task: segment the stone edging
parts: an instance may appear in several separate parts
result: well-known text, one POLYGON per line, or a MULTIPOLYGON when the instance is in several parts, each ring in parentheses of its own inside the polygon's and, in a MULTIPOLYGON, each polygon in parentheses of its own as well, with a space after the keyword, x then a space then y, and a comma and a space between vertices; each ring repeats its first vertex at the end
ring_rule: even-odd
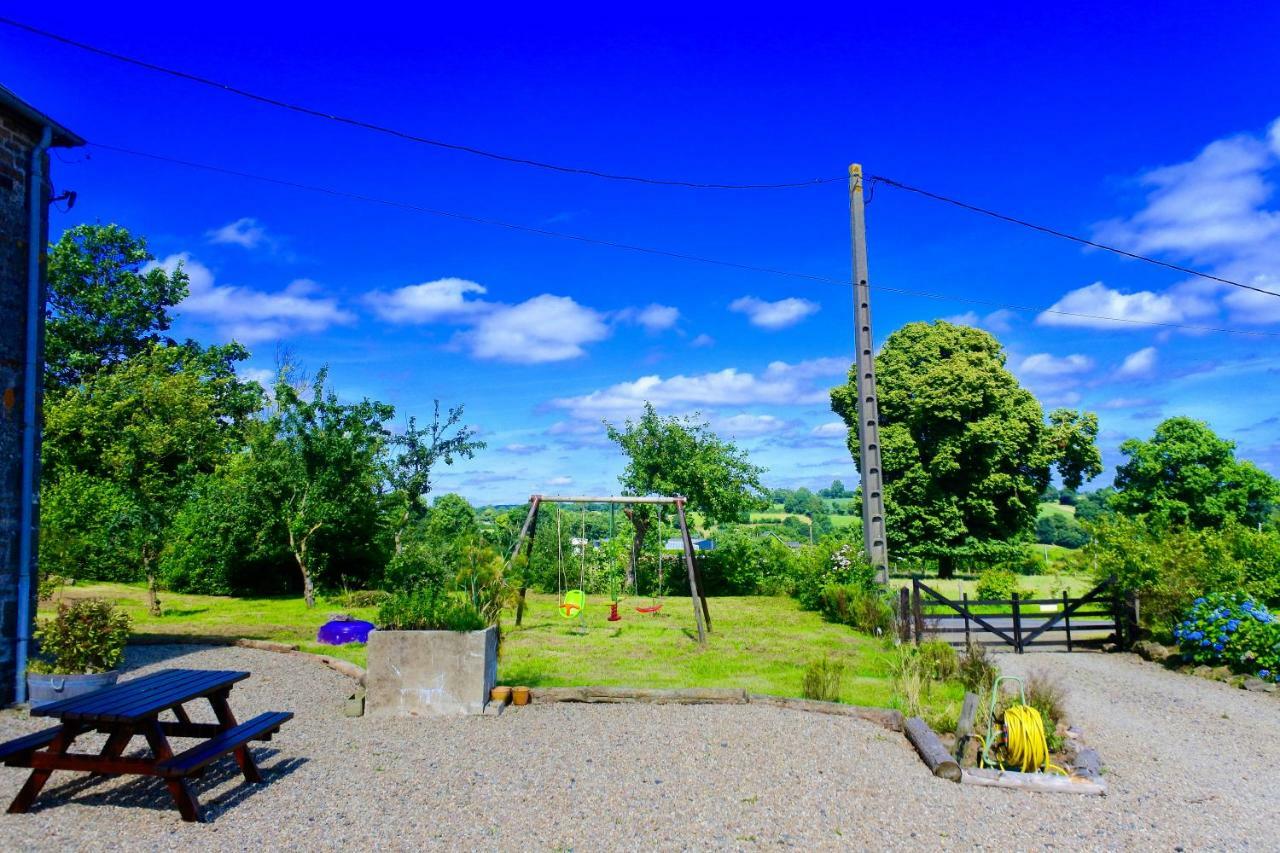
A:
POLYGON ((359 685, 364 686, 366 671, 354 663, 327 655, 300 651, 299 645, 266 640, 207 635, 141 634, 131 636, 128 641, 129 645, 190 645, 235 646, 291 655, 318 661, 339 673, 355 680, 359 685))

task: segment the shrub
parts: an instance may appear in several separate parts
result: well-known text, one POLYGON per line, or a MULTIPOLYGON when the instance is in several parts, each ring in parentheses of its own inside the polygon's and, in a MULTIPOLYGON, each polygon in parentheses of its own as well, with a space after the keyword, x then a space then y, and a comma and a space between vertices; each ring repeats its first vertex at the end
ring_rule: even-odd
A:
POLYGON ((801 550, 796 571, 796 597, 804 609, 817 610, 822 608, 824 591, 832 585, 846 585, 869 591, 876 590, 875 572, 858 546, 847 542, 825 541, 801 550))
POLYGON ((917 648, 925 672, 935 680, 949 680, 954 678, 958 675, 959 667, 959 658, 954 648, 948 643, 938 640, 930 640, 919 644, 917 648))
POLYGON ((1000 672, 998 665, 992 660, 986 647, 970 640, 963 653, 958 656, 958 676, 966 691, 975 693, 985 702, 1000 672))
POLYGON ((38 601, 47 602, 51 601, 60 588, 69 584, 73 584, 75 580, 57 574, 41 571, 39 574, 37 591, 38 601))
POLYGON ((1057 732, 1057 724, 1065 718, 1065 706, 1066 688, 1059 680, 1044 670, 1036 669, 1030 672, 1024 684, 1026 704, 1036 709, 1042 717, 1046 739, 1050 750, 1056 752, 1062 748, 1062 739, 1057 732))
POLYGON ((344 608, 357 608, 378 607, 391 598, 392 594, 384 590, 353 590, 335 597, 334 603, 344 608))
POLYGON ((61 603, 55 616, 41 624, 36 633, 40 646, 40 658, 31 660, 27 668, 32 672, 71 674, 91 674, 113 670, 121 661, 130 630, 130 621, 127 615, 115 609, 109 602, 99 599, 82 599, 69 603, 61 603))
POLYGON ((889 660, 889 674, 894 694, 903 713, 907 716, 922 716, 924 705, 931 691, 931 679, 926 671, 922 657, 914 646, 905 645, 898 647, 889 660))
POLYGON ((802 688, 804 698, 823 701, 838 701, 840 696, 845 667, 843 662, 827 657, 810 662, 804 673, 802 688))
POLYGON ((109 481, 76 471, 69 471, 42 489, 40 519, 40 563, 49 572, 77 579, 129 582, 143 579, 140 555, 141 545, 138 508, 121 488, 109 481))
POLYGON ((486 622, 477 607, 470 601, 443 591, 436 587, 425 587, 394 594, 380 605, 377 621, 379 627, 384 630, 433 630, 472 631, 486 628, 486 622))
POLYGON ((1019 576, 1007 569, 999 568, 992 568, 980 573, 976 586, 976 594, 979 600, 1009 600, 1018 590, 1019 576))
POLYGON ((1280 683, 1280 621, 1265 607, 1241 593, 1217 593, 1195 599, 1182 620, 1176 624, 1173 633, 1181 648, 1184 660, 1211 665, 1223 664, 1263 679, 1280 683))
POLYGON ((830 584, 822 592, 819 609, 831 621, 851 626, 858 631, 877 636, 887 635, 893 632, 895 616, 891 603, 882 592, 876 589, 869 590, 859 584, 830 584))
POLYGON ((420 541, 411 541, 404 544, 400 552, 393 555, 385 568, 383 584, 390 591, 402 591, 426 587, 436 588, 442 586, 447 578, 452 574, 444 554, 420 541))

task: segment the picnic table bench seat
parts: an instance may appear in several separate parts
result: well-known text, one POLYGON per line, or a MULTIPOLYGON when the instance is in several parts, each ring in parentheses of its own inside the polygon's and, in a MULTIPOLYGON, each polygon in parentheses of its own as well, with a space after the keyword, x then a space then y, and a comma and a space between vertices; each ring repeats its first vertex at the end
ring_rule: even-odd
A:
POLYGON ((244 746, 251 740, 268 740, 279 730, 282 725, 293 717, 293 712, 266 712, 219 734, 158 764, 156 768, 160 776, 187 776, 216 760, 244 746))
POLYGON ((8 764, 11 759, 15 759, 47 746, 57 737, 61 730, 61 726, 56 726, 8 741, 0 745, 0 760, 8 764))

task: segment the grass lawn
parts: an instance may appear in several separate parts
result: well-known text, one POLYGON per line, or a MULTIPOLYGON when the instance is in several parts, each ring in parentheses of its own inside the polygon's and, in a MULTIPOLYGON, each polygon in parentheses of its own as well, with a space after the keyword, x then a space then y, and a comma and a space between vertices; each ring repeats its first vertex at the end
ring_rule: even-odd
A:
MULTIPOLYGON (((610 624, 604 598, 590 599, 584 627, 559 617, 555 595, 531 594, 523 625, 517 628, 510 612, 505 617, 499 676, 502 683, 538 686, 608 685, 640 687, 739 687, 755 692, 801 697, 804 668, 812 660, 829 655, 847 665, 841 701, 859 705, 892 706, 894 697, 887 673, 892 649, 884 643, 800 609, 794 600, 783 597, 719 597, 708 600, 714 628, 704 649, 699 649, 690 598, 666 598, 662 611, 655 615, 636 614, 634 606, 648 604, 648 600, 623 600, 622 621, 610 624)), ((315 643, 315 631, 338 606, 322 598, 310 612, 299 598, 235 598, 162 593, 163 617, 147 614, 145 589, 139 584, 80 584, 63 590, 64 597, 101 597, 114 602, 132 617, 136 634, 233 636, 296 643, 305 651, 324 653, 365 665, 365 648, 361 645, 333 647, 315 643)), ((958 706, 963 694, 956 684, 935 687, 931 707, 958 706)), ((350 609, 352 616, 372 619, 374 609, 350 609)), ((44 603, 42 616, 53 608, 44 603)))
MULTIPOLYGON (((1031 575, 1019 577, 1019 588, 1032 592, 1036 598, 1046 598, 1060 595, 1064 587, 1072 597, 1078 596, 1092 589, 1097 584, 1090 575, 1031 575)), ((976 580, 958 579, 944 580, 926 577, 922 579, 924 583, 948 598, 959 599, 962 594, 967 592, 971 598, 976 598, 976 580)), ((890 582, 894 588, 911 587, 911 578, 893 577, 890 582)))
POLYGON ((1043 502, 1038 505, 1038 517, 1046 517, 1052 515, 1060 515, 1069 518, 1075 518, 1076 507, 1072 505, 1066 505, 1055 502, 1043 502))

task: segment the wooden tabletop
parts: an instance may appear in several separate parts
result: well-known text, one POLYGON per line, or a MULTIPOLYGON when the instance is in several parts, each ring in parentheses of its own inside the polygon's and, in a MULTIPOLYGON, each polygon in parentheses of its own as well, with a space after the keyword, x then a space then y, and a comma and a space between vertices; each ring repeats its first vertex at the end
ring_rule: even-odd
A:
POLYGON ((249 677, 250 673, 242 671, 175 669, 166 669, 81 696, 33 707, 30 715, 93 722, 133 722, 157 716, 160 712, 193 699, 229 689, 233 684, 249 677))

